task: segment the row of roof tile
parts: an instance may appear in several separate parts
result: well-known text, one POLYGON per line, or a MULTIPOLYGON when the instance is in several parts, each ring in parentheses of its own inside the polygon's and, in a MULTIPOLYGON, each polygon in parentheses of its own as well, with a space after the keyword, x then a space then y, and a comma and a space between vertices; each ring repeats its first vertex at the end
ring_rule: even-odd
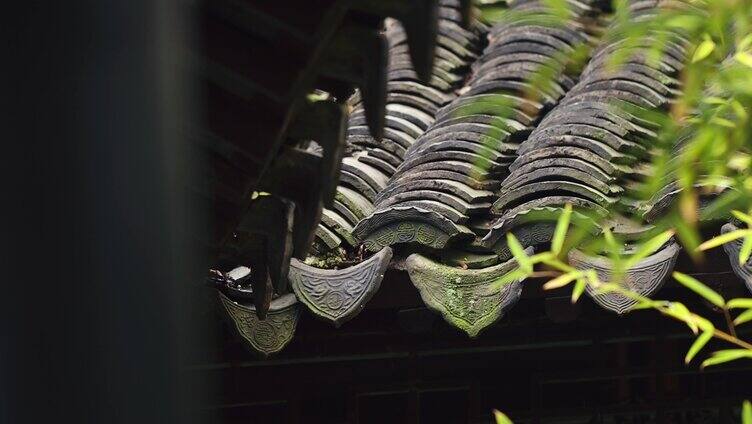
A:
MULTIPOLYGON (((504 236, 511 231, 530 252, 549 243, 556 223, 552 212, 566 204, 575 205, 577 219, 590 220, 593 215, 613 222, 614 230, 629 241, 650 230, 649 225, 623 225, 622 213, 658 214, 667 202, 667 195, 644 202, 631 192, 649 172, 658 125, 639 112, 668 108, 681 89, 677 76, 686 58, 688 42, 677 33, 659 35, 669 43, 658 61, 649 61, 647 52, 659 34, 648 34, 637 47, 616 39, 597 41, 603 14, 596 5, 570 0, 570 18, 558 26, 543 26, 528 13, 546 11, 542 2, 527 0, 511 3, 512 18, 489 29, 476 22, 467 31, 446 17, 454 14, 452 4, 444 3, 439 28, 438 64, 429 84, 418 82, 405 55, 404 32, 396 21, 389 24, 390 60, 386 124, 383 139, 373 140, 364 124, 364 113, 358 96, 353 97, 348 132, 349 151, 343 162, 333 208, 324 211, 311 254, 306 261, 292 261, 288 279, 298 299, 315 315, 338 326, 355 316, 378 289, 388 265, 405 268, 427 306, 442 314, 449 323, 474 336, 500 318, 519 298, 522 283, 518 281, 499 288, 493 283, 515 266, 504 236), (568 66, 571 56, 582 46, 598 45, 581 73, 568 66), (627 52, 625 63, 615 71, 610 68, 610 60, 627 52), (544 69, 553 77, 538 85, 531 77, 544 69), (489 42, 480 55, 483 34, 489 42)), ((672 269, 681 248, 671 241, 627 272, 624 283, 648 297, 660 288, 672 269)), ((569 260, 574 267, 594 269, 606 280, 611 271, 608 259, 571 250, 569 260)), ((682 2, 649 0, 629 4, 633 19, 645 19, 664 7, 691 7, 682 2)), ((588 292, 596 304, 623 314, 633 303, 623 296, 588 292)), ((731 265, 752 290, 752 264, 742 265, 731 265)), ((299 313, 292 303, 279 297, 278 302, 291 318, 299 313)), ((226 311, 237 314, 237 302, 230 308, 225 301, 226 311)), ((740 247, 732 244, 726 246, 730 256, 740 247)))

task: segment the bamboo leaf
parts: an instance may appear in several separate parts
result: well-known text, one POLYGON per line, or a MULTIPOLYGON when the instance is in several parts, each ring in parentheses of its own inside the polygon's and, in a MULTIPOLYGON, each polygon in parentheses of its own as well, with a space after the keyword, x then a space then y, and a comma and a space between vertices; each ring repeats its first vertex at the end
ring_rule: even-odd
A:
POLYGON ((723 360, 716 358, 709 358, 707 359, 701 363, 701 368, 704 368, 720 364, 726 362, 730 361, 728 360, 723 360))
POLYGON ((752 404, 749 400, 745 400, 743 403, 742 410, 742 424, 752 424, 752 404))
POLYGON ((519 242, 516 238, 512 233, 507 233, 507 244, 510 250, 514 257, 517 261, 521 269, 528 273, 532 272, 533 265, 528 256, 519 242))
POLYGON ((595 294, 606 294, 616 292, 622 294, 626 294, 623 290, 618 284, 610 283, 604 283, 595 287, 595 294))
POLYGON ((715 105, 722 105, 726 104, 727 100, 721 97, 713 96, 708 96, 710 97, 703 98, 702 101, 703 103, 715 105))
POLYGON ((715 48, 715 43, 709 38, 707 38, 699 45, 695 51, 692 59, 692 63, 698 62, 706 58, 712 53, 715 48))
POLYGON ((752 54, 750 54, 746 52, 738 52, 734 57, 737 61, 749 67, 752 67, 752 54))
POLYGON ((670 240, 674 233, 670 230, 661 233, 643 243, 641 243, 637 251, 626 260, 624 266, 624 271, 631 269, 639 262, 652 254, 670 240))
POLYGON ((722 358, 732 360, 744 358, 752 358, 752 350, 739 348, 733 349, 726 349, 713 352, 713 357, 722 358))
POLYGON ((543 263, 562 272, 570 272, 577 271, 577 269, 567 264, 556 258, 550 258, 540 261, 543 263))
POLYGON ((503 413, 497 410, 493 411, 496 424, 513 424, 512 420, 503 413))
MULTIPOLYGON (((733 191, 729 190, 719 196, 708 205, 704 207, 701 216, 701 220, 710 220, 720 218, 727 213, 733 206, 737 204, 742 196, 738 191, 733 191)), ((749 165, 750 160, 749 156, 744 155, 740 153, 737 153, 729 159, 728 164, 729 168, 739 170, 745 170, 749 165)))
POLYGON ((616 240, 612 232, 609 228, 605 227, 603 230, 603 234, 607 249, 606 250, 610 259, 611 259, 613 267, 619 271, 623 271, 622 263, 622 259, 619 255, 621 252, 621 248, 619 244, 616 240))
POLYGON ((731 103, 731 106, 738 118, 745 120, 748 118, 748 113, 744 106, 737 100, 733 100, 731 103))
POLYGON ((552 240, 551 245, 551 250, 554 254, 558 255, 561 251, 569 225, 572 212, 572 208, 571 204, 566 204, 558 220, 552 240))
POLYGON ((747 236, 752 235, 752 231, 748 229, 741 229, 737 230, 731 231, 712 238, 706 241, 698 246, 697 250, 708 250, 738 239, 747 236))
POLYGON ((697 325, 692 318, 692 314, 685 305, 679 302, 671 302, 666 312, 687 324, 694 334, 698 334, 698 329, 697 325))
POLYGON ((630 311, 634 310, 638 310, 651 309, 657 308, 661 305, 657 302, 650 300, 645 300, 643 301, 639 301, 634 305, 630 308, 630 311))
POLYGON ((596 288, 602 285, 603 283, 601 282, 597 273, 594 269, 589 269, 584 272, 584 274, 588 284, 592 287, 596 288))
POLYGON ((492 286, 491 285, 492 290, 500 290, 504 286, 513 282, 523 280, 528 274, 528 273, 519 268, 517 268, 505 274, 495 281, 492 286))
POLYGON ((666 28, 679 28, 683 30, 690 31, 703 25, 703 20, 699 16, 693 15, 683 14, 679 14, 673 16, 665 22, 666 28))
POLYGON ((720 364, 740 359, 747 358, 752 358, 752 350, 740 349, 727 349, 713 352, 712 356, 704 361, 701 366, 703 368, 720 364))
POLYGON ((550 290, 566 286, 567 285, 576 279, 582 277, 582 272, 580 271, 568 272, 570 273, 563 274, 547 282, 543 286, 543 290, 550 290))
POLYGON ((736 51, 742 51, 746 49, 751 45, 752 45, 752 34, 748 34, 738 43, 736 51))
POLYGON ((707 332, 714 332, 715 328, 711 321, 708 320, 703 317, 700 316, 695 314, 692 314, 692 316, 694 321, 702 331, 707 332))
POLYGON ((752 308, 752 298, 735 298, 737 299, 732 299, 727 302, 727 308, 729 309, 748 308, 752 308))
POLYGON ((741 247, 738 260, 740 265, 744 265, 749 259, 752 252, 752 237, 746 237, 743 242, 741 247))
POLYGON ((734 319, 733 323, 736 325, 740 325, 750 321, 752 321, 752 309, 745 311, 740 314, 734 319))
POLYGON ((571 303, 576 303, 584 291, 587 283, 585 279, 581 278, 577 280, 573 289, 571 301, 573 302, 571 303))
POLYGON ((550 252, 541 252, 530 257, 530 260, 534 263, 538 263, 540 262, 545 263, 550 261, 554 259, 554 255, 550 252))
POLYGON ((725 302, 722 296, 699 281, 688 275, 678 272, 674 272, 673 276, 676 280, 714 305, 723 309, 725 302))
POLYGON ((696 355, 707 343, 711 339, 714 334, 710 331, 705 331, 698 336, 693 343, 687 353, 685 357, 685 363, 689 364, 696 355))
POLYGON ((736 125, 734 122, 724 118, 716 117, 712 117, 714 118, 711 118, 710 122, 718 125, 721 126, 732 129, 736 127, 736 125))
POLYGON ((604 228, 603 231, 604 239, 606 242, 606 244, 611 251, 616 252, 619 250, 619 246, 616 240, 613 235, 612 231, 608 228, 604 228))
POLYGON ((744 222, 749 225, 752 226, 752 216, 746 214, 736 210, 732 210, 734 211, 731 211, 732 215, 741 221, 744 222))

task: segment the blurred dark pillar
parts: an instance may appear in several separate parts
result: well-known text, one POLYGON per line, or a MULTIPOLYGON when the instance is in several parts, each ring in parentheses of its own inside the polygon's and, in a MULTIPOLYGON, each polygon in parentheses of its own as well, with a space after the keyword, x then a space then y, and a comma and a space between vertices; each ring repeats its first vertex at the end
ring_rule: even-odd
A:
POLYGON ((192 328, 192 315, 185 288, 201 284, 206 266, 193 238, 202 227, 201 205, 187 204, 185 193, 193 174, 179 128, 190 113, 191 86, 184 77, 183 57, 186 35, 191 34, 190 3, 173 0, 130 0, 126 2, 89 1, 51 2, 15 2, 3 11, 3 126, 3 230, 0 361, 0 423, 186 423, 195 415, 186 409, 202 405, 196 395, 208 387, 186 379, 179 369, 200 340, 192 328))

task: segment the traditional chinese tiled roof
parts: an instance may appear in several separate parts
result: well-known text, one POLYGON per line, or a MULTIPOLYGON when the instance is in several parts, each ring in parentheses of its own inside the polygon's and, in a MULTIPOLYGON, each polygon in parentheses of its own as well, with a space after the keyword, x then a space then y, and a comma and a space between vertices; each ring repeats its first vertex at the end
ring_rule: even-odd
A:
MULTIPOLYGON (((473 338, 500 318, 520 298, 521 281, 498 288, 492 283, 515 266, 505 235, 512 233, 531 252, 548 247, 556 222, 552 211, 569 203, 575 207, 575 219, 590 220, 593 216, 612 224, 613 232, 629 243, 650 230, 650 223, 664 211, 677 190, 671 185, 649 201, 639 200, 634 187, 653 171, 650 166, 659 127, 639 111, 666 110, 681 91, 677 77, 686 59, 688 42, 678 33, 664 37, 669 44, 658 61, 648 61, 647 52, 657 34, 647 34, 615 72, 608 61, 628 48, 617 38, 604 39, 606 15, 598 4, 569 0, 570 14, 559 26, 542 26, 525 13, 545 8, 538 0, 511 2, 512 18, 489 27, 474 21, 465 29, 453 20, 455 6, 445 1, 439 18, 436 63, 429 83, 421 83, 412 70, 401 24, 393 21, 387 24, 386 37, 389 42, 388 88, 384 134, 379 140, 369 134, 360 95, 352 98, 347 133, 348 142, 332 207, 324 209, 308 258, 292 260, 288 281, 299 302, 311 313, 338 326, 355 317, 380 286, 387 267, 405 269, 426 305, 473 338), (581 44, 595 47, 582 71, 566 66, 581 44), (646 226, 625 224, 624 212, 644 215, 646 226), (536 86, 530 77, 546 67, 553 77, 536 86)), ((668 277, 682 248, 672 240, 628 270, 623 280, 632 289, 648 297, 656 292, 668 277)), ((612 271, 609 259, 573 250, 568 255, 572 267, 594 269, 606 280, 612 271)), ((692 7, 680 2, 647 0, 629 4, 633 20, 652 15, 662 7, 692 7)), ((633 301, 617 294, 599 294, 586 291, 598 305, 618 313, 627 312, 633 301)), ((738 244, 726 245, 733 269, 752 290, 752 264, 737 264, 738 244)), ((294 331, 294 324, 265 330, 264 336, 274 341, 288 339, 283 333, 294 331)), ((222 297, 229 313, 241 305, 222 297)), ((255 318, 244 321, 250 326, 262 326, 255 318)), ((730 222, 721 231, 734 230, 730 222)))

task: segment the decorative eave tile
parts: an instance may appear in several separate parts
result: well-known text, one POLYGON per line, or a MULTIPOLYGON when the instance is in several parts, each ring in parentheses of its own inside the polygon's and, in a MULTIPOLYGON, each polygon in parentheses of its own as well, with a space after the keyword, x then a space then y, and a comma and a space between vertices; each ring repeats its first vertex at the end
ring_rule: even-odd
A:
MULTIPOLYGON (((724 250, 729 258, 731 267, 736 275, 743 280, 748 289, 752 292, 752 258, 747 260, 744 264, 739 264, 739 256, 742 244, 743 243, 741 239, 737 239, 723 245, 724 250)), ((721 233, 724 234, 740 229, 731 223, 727 223, 721 227, 721 233)))
POLYGON ((292 259, 289 274, 289 279, 294 291, 300 300, 316 316, 332 323, 337 327, 356 316, 378 290, 382 279, 392 257, 392 248, 384 247, 380 251, 361 263, 345 268, 336 270, 322 269, 310 266, 296 259, 292 259))
POLYGON ((254 306, 237 303, 219 291, 219 299, 227 316, 240 337, 249 349, 263 357, 279 352, 293 339, 299 316, 299 308, 297 300, 293 294, 286 294, 274 299, 271 303, 266 319, 260 320, 256 314, 254 306))
MULTIPOLYGON (((679 245, 672 241, 657 252, 641 261, 624 274, 623 283, 631 290, 643 296, 649 297, 660 289, 672 271, 680 250, 679 245)), ((612 273, 611 261, 604 257, 587 255, 573 248, 568 255, 570 265, 578 269, 594 269, 601 281, 609 281, 612 273)), ((604 308, 620 314, 626 313, 636 304, 636 300, 627 297, 619 293, 597 293, 596 289, 588 285, 586 289, 587 294, 599 305, 604 308)))
POLYGON ((520 298, 522 286, 521 281, 515 281, 500 287, 494 287, 496 281, 514 268, 517 263, 513 260, 489 267, 477 269, 463 269, 444 265, 419 254, 411 254, 406 261, 406 268, 413 283, 418 289, 425 304, 430 308, 442 314, 447 322, 464 331, 471 337, 475 337, 484 329, 498 320, 520 298))

